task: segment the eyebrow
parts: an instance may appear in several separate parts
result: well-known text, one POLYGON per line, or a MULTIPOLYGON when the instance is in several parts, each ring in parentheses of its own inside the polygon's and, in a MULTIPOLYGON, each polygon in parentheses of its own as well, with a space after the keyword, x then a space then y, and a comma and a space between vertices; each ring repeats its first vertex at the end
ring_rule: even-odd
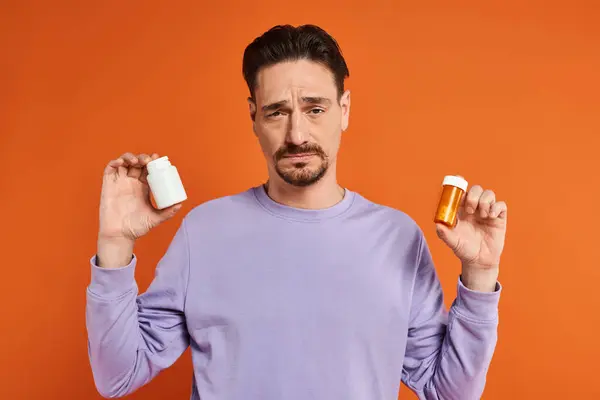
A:
MULTIPOLYGON (((303 97, 301 98, 303 102, 311 104, 324 104, 329 105, 331 104, 331 100, 327 98, 323 97, 316 97, 303 97)), ((264 106, 260 109, 264 112, 267 111, 275 110, 289 103, 288 100, 283 100, 277 102, 271 103, 264 106)))

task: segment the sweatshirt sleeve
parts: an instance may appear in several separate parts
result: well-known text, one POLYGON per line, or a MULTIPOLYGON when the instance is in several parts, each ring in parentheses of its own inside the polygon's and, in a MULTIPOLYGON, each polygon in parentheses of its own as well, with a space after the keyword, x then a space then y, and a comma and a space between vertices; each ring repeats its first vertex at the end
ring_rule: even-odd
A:
POLYGON ((442 290, 430 253, 424 238, 422 237, 419 252, 418 268, 411 306, 409 331, 402 380, 422 400, 452 399, 468 400, 481 398, 484 389, 488 368, 491 362, 497 341, 498 309, 501 286, 497 283, 495 292, 485 293, 470 290, 458 280, 457 295, 448 312, 445 307, 442 290))
POLYGON ((189 338, 185 321, 184 310, 189 270, 189 253, 184 220, 157 266, 155 272, 155 276, 147 291, 139 295, 134 276, 137 259, 134 255, 130 264, 119 268, 109 269, 97 267, 95 255, 91 260, 91 280, 86 292, 86 324, 88 335, 88 353, 95 384, 100 394, 105 397, 122 397, 133 392, 150 381, 164 369, 173 364, 189 346, 189 338))

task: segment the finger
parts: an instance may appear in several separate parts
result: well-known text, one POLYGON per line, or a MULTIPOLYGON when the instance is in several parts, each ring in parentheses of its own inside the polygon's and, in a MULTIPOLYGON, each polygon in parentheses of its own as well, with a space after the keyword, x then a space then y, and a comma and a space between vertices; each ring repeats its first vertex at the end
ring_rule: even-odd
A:
POLYGON ((124 160, 120 158, 113 160, 111 160, 106 166, 104 172, 105 175, 112 174, 116 173, 119 167, 123 166, 124 162, 124 160))
POLYGON ((148 172, 147 168, 143 168, 141 171, 141 173, 138 179, 142 182, 146 183, 148 182, 147 180, 148 172))
POLYGON ((139 154, 137 157, 139 165, 144 166, 149 163, 152 159, 149 155, 145 154, 139 154))
POLYGON ((465 211, 469 214, 473 214, 477 208, 480 198, 483 192, 482 186, 476 185, 469 190, 465 199, 464 208, 465 206, 465 211))
POLYGON ((504 201, 500 201, 494 203, 491 208, 490 214, 490 218, 495 218, 506 219, 507 215, 507 206, 505 202, 504 201))
POLYGON ((134 166, 138 161, 136 157, 136 156, 129 152, 125 153, 119 158, 122 158, 124 161, 125 166, 134 166))
POLYGON ((124 160, 122 158, 118 158, 114 160, 112 160, 107 164, 110 166, 114 168, 118 168, 118 167, 123 165, 124 164, 124 160))
POLYGON ((117 175, 126 175, 128 170, 127 163, 124 158, 120 157, 118 158, 110 161, 105 168, 104 173, 106 175, 112 174, 117 175))
POLYGON ((478 207, 480 214, 481 218, 487 218, 490 212, 491 207, 495 200, 495 193, 490 190, 485 190, 481 196, 479 200, 478 207))
POLYGON ((159 223, 163 222, 171 218, 176 215, 178 211, 182 208, 182 205, 183 204, 179 203, 162 210, 158 210, 155 215, 157 219, 156 222, 159 223))
POLYGON ((138 179, 141 175, 143 170, 142 171, 142 166, 138 164, 135 165, 130 167, 127 172, 127 176, 130 177, 138 179))
MULTIPOLYGON (((144 168, 141 173, 138 179, 142 182, 147 183, 147 180, 148 172, 146 168, 144 168)), ((152 153, 149 157, 144 163, 144 165, 146 165, 150 162, 159 158, 160 158, 159 154, 155 153, 152 153)))
POLYGON ((446 226, 438 223, 436 226, 436 232, 439 238, 449 247, 455 252, 459 245, 459 238, 457 234, 452 230, 446 226))
POLYGON ((146 154, 140 154, 134 157, 136 158, 137 162, 136 164, 132 165, 127 174, 130 177, 134 178, 139 179, 143 173, 144 167, 148 162, 149 162, 153 160, 146 154))

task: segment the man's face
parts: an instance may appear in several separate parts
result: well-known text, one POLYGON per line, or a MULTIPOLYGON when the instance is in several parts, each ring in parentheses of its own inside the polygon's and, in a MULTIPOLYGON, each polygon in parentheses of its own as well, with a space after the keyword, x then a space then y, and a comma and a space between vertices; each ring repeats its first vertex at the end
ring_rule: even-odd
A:
POLYGON ((286 182, 295 186, 307 186, 316 182, 325 175, 329 167, 335 163, 340 142, 341 132, 347 128, 350 102, 350 94, 346 91, 339 102, 333 74, 323 65, 307 60, 301 60, 281 63, 259 70, 255 92, 255 103, 250 100, 250 111, 254 118, 254 128, 267 161, 270 173, 275 172, 286 182))

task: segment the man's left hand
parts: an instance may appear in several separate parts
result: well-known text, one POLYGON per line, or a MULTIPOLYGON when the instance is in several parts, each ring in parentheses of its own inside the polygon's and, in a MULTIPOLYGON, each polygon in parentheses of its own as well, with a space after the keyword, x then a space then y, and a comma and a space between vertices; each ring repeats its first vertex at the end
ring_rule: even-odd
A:
POLYGON ((448 245, 460 260, 462 265, 461 281, 468 288, 472 290, 490 292, 495 290, 499 271, 500 258, 504 247, 507 221, 507 204, 503 201, 497 201, 494 191, 484 190, 480 185, 475 185, 467 192, 459 209, 458 221, 455 227, 451 229, 441 224, 436 224, 438 236, 448 245))

